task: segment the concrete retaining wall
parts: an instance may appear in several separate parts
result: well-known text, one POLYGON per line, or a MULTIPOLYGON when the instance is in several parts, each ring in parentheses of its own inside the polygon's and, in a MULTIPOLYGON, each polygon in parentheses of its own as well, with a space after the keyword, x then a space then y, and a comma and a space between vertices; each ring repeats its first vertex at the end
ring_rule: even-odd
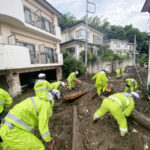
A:
POLYGON ((102 62, 98 62, 94 64, 88 64, 88 73, 93 74, 94 74, 102 70, 103 69, 107 68, 109 72, 111 72, 117 68, 125 68, 127 66, 133 66, 134 65, 132 61, 133 60, 126 60, 120 61, 116 60, 118 61, 110 61, 102 62))

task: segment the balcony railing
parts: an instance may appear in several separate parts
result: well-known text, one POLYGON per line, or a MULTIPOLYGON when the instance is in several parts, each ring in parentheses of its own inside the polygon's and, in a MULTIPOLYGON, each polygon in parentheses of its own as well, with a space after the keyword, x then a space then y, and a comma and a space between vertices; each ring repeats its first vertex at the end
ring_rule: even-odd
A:
POLYGON ((48 64, 59 63, 58 60, 58 54, 57 53, 43 52, 35 51, 37 52, 30 51, 29 54, 30 52, 30 57, 32 65, 33 64, 48 64))
POLYGON ((31 10, 29 14, 25 14, 25 22, 41 29, 48 32, 53 34, 56 35, 55 26, 53 22, 50 22, 42 17, 41 18, 41 13, 40 15, 39 10, 35 11, 37 12, 31 12, 31 10))

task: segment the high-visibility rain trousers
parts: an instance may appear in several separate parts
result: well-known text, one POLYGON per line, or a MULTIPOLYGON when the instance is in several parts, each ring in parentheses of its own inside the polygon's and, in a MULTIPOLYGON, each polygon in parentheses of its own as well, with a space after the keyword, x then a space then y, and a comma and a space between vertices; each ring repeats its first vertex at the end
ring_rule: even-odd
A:
POLYGON ((107 87, 107 83, 109 80, 106 75, 105 72, 101 71, 102 72, 98 72, 95 76, 93 76, 92 80, 96 79, 96 82, 95 82, 97 90, 97 94, 100 95, 102 91, 105 91, 107 87))
POLYGON ((69 87, 69 89, 75 88, 74 87, 74 80, 76 80, 76 76, 75 72, 72 72, 68 77, 67 79, 69 87))
POLYGON ((103 100, 103 101, 99 109, 95 112, 94 117, 96 119, 100 118, 101 117, 107 113, 108 112, 110 112, 112 115, 116 120, 119 126, 119 128, 121 132, 126 132, 124 133, 128 132, 127 122, 126 120, 126 116, 129 116, 132 112, 134 108, 134 102, 131 95, 127 93, 118 93, 114 94, 103 100))

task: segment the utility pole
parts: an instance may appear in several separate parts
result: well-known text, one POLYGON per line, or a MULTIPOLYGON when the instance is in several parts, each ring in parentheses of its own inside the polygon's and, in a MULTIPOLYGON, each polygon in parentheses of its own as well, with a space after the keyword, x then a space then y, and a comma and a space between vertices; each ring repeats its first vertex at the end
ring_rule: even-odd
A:
POLYGON ((134 35, 134 64, 136 64, 136 56, 135 58, 136 54, 135 56, 136 50, 136 35, 134 35))
POLYGON ((88 62, 87 58, 88 44, 88 15, 89 13, 93 13, 94 14, 96 10, 96 6, 95 3, 93 3, 88 0, 86 0, 86 32, 85 45, 85 66, 87 69, 87 60, 88 62), (90 5, 93 5, 94 6, 94 10, 92 11, 90 11, 88 6, 90 5))
POLYGON ((149 49, 148 56, 149 54, 148 59, 148 73, 147 86, 150 85, 150 33, 149 36, 149 49))

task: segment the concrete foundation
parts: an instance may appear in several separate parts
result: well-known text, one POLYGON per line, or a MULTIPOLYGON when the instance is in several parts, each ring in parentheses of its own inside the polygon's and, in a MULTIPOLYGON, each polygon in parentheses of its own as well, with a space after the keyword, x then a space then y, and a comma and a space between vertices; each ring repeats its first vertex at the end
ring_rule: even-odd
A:
POLYGON ((6 75, 6 78, 8 86, 9 89, 8 89, 11 96, 14 97, 15 97, 21 93, 21 86, 19 76, 19 74, 12 71, 8 71, 6 75))

